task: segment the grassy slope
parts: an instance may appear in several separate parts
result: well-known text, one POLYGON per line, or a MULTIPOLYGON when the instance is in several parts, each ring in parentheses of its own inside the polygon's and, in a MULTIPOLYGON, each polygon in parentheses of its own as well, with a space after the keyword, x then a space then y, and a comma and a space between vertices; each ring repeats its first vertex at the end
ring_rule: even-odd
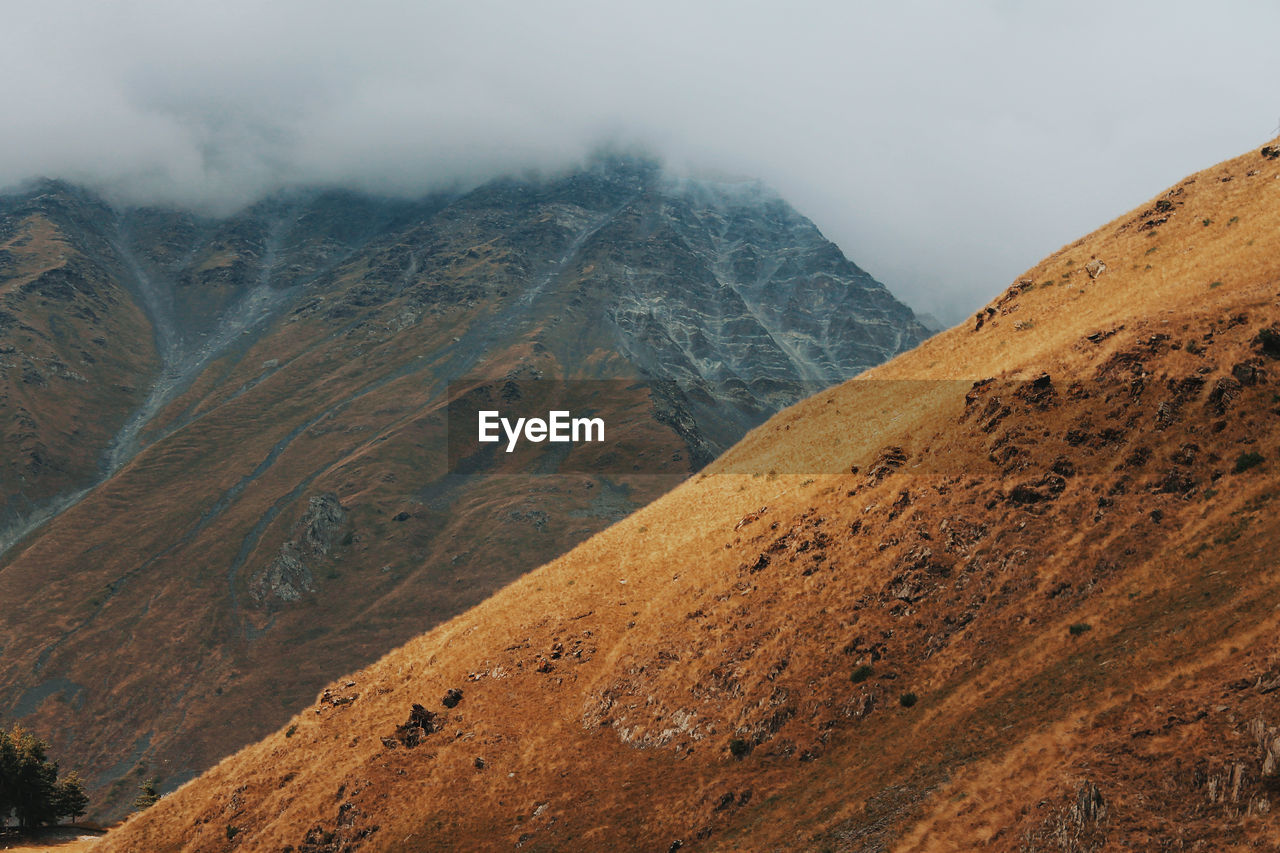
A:
MULTIPOLYGON (((482 600, 490 590, 607 525, 610 508, 595 512, 596 485, 589 477, 535 478, 512 488, 516 478, 465 484, 441 508, 418 499, 420 488, 440 476, 444 420, 440 413, 445 355, 452 339, 474 325, 483 326, 489 304, 478 298, 428 307, 422 323, 400 330, 406 299, 366 307, 359 295, 376 254, 343 266, 333 287, 260 339, 219 359, 154 422, 177 429, 143 451, 107 483, 6 556, 0 578, 0 600, 19 600, 40 588, 41 606, 0 611, 0 682, 15 696, 42 696, 29 720, 96 786, 115 785, 95 800, 101 809, 130 802, 142 777, 168 779, 207 765, 285 720, 331 672, 364 664, 392 645, 482 600), (250 600, 250 578, 269 564, 312 496, 327 491, 353 506, 352 541, 316 570, 319 596, 275 611, 250 600), (510 523, 482 541, 476 532, 531 506, 548 511, 547 531, 510 523), (255 541, 247 534, 274 509, 278 511, 255 541), (525 547, 524 561, 508 559, 512 541, 525 547), (546 488, 556 488, 553 507, 538 504, 546 488)), ((449 270, 442 291, 478 290, 477 281, 500 286, 508 275, 499 252, 493 265, 474 259, 449 270)), ((501 376, 531 355, 527 341, 495 346, 476 369, 501 376)), ((683 475, 678 466, 669 477, 618 477, 629 500, 650 501, 683 475)), ((652 446, 683 445, 656 424, 647 424, 652 446)), ((572 373, 546 353, 532 359, 551 376, 572 373)), ((623 370, 603 351, 592 354, 606 375, 623 370)))
POLYGON ((1147 204, 1044 260, 1025 277, 1035 285, 997 302, 979 330, 963 325, 859 379, 791 408, 754 432, 708 473, 332 688, 336 702, 319 701, 278 733, 235 755, 106 837, 97 850, 335 849, 359 841, 367 849, 595 849, 723 848, 728 849, 1058 849, 1208 843, 1221 850, 1276 836, 1257 744, 1279 720, 1266 687, 1280 662, 1276 638, 1275 383, 1243 387, 1220 408, 1210 394, 1235 365, 1259 359, 1257 333, 1277 320, 1280 165, 1253 152, 1198 174, 1162 195, 1171 212, 1147 204), (417 701, 444 717, 442 728, 413 749, 385 745, 417 701), (904 447, 908 463, 878 478, 872 473, 886 446, 904 447), (1083 784, 1097 784, 1106 811, 1073 808, 1083 784), (1255 448, 1268 460, 1235 474, 1236 456, 1255 448), (1026 380, 1048 372, 1053 393, 1042 398, 1026 380), (1094 281, 1083 267, 1095 255, 1109 268, 1094 281), (439 699, 456 686, 465 698, 449 712, 439 699), (972 379, 1001 378, 966 398, 972 379), (741 759, 730 755, 731 738, 750 747, 741 759), (865 664, 873 673, 856 684, 850 673, 865 664))
POLYGON ((142 400, 157 366, 150 323, 128 293, 66 236, 62 229, 48 218, 34 214, 16 218, 0 241, 0 361, 0 412, 4 413, 5 458, 0 465, 0 501, 16 500, 13 509, 19 516, 52 497, 84 485, 97 474, 102 453, 131 410, 142 400))

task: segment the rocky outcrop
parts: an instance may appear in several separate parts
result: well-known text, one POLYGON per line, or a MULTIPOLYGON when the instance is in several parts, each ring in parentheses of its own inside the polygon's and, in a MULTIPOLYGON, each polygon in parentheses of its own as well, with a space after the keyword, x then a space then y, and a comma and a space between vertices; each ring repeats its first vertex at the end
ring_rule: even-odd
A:
POLYGON ((437 714, 428 710, 420 704, 414 703, 411 707, 409 716, 405 723, 397 727, 391 740, 403 745, 408 748, 413 748, 420 744, 425 737, 439 730, 441 723, 437 714))
POLYGON ((283 544, 277 557, 251 581, 251 593, 255 602, 261 605, 271 601, 292 602, 300 600, 304 595, 315 591, 312 568, 329 556, 331 550, 338 542, 347 521, 347 512, 334 494, 324 494, 310 498, 308 508, 295 527, 293 537, 283 544))

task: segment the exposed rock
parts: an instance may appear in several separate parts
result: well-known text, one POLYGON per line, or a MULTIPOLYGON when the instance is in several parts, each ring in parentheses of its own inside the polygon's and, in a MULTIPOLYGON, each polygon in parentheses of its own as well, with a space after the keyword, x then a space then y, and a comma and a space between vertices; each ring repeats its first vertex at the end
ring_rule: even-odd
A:
POLYGON ((1238 396, 1242 388, 1242 384, 1237 379, 1229 377, 1223 377, 1218 380, 1208 395, 1208 403, 1219 415, 1224 414, 1238 396))
POLYGON ((359 825, 369 816, 353 803, 348 801, 340 804, 334 823, 334 829, 326 829, 324 825, 317 823, 309 829, 297 847, 284 847, 286 853, 317 853, 343 853, 360 849, 366 840, 381 828, 377 825, 359 825))
POLYGON ((952 570, 946 563, 934 559, 931 548, 916 545, 897 564, 895 574, 885 586, 881 594, 882 601, 889 602, 895 600, 910 603, 916 603, 938 586, 940 580, 949 576, 952 570))
POLYGON ((354 703, 359 697, 358 693, 343 695, 335 694, 332 688, 326 688, 323 692, 319 701, 320 709, 316 709, 318 714, 324 706, 335 707, 339 707, 354 703))
POLYGON ((303 561, 296 544, 290 541, 284 543, 278 556, 263 573, 254 578, 251 589, 254 600, 260 603, 266 600, 269 596, 283 602, 291 602, 300 600, 304 594, 315 591, 312 573, 303 561))
POLYGON ((326 556, 337 539, 340 531, 347 518, 347 512, 334 494, 327 494, 310 497, 308 510, 299 523, 301 534, 300 545, 316 556, 326 556))
POLYGON ((868 469, 868 477, 873 480, 879 480, 893 472, 906 462, 907 456, 903 448, 895 446, 890 446, 882 449, 868 469))
POLYGON ((1262 362, 1256 358, 1238 363, 1232 367, 1232 376, 1243 386, 1251 386, 1265 383, 1267 379, 1267 374, 1262 362))
POLYGON ((736 531, 758 520, 768 509, 767 505, 762 507, 758 510, 744 515, 735 525, 733 529, 736 531))
POLYGON ((407 748, 413 748, 420 744, 425 737, 439 730, 438 717, 434 712, 429 711, 420 704, 414 702, 407 721, 396 729, 393 737, 407 748))
POLYGON ((1097 279, 1107 268, 1106 264, 1098 258, 1094 258, 1085 264, 1085 270, 1091 279, 1097 279))
POLYGON ((312 568, 327 556, 339 538, 347 519, 347 512, 334 494, 311 496, 307 510, 295 526, 292 538, 283 543, 279 554, 266 569, 252 579, 249 589, 256 603, 262 604, 272 598, 281 602, 294 602, 315 590, 312 568))
POLYGON ((1106 826, 1108 822, 1108 808, 1099 788, 1094 782, 1085 781, 1080 784, 1070 805, 1062 807, 1052 816, 1044 821, 1038 829, 1028 833, 1023 844, 1016 848, 1022 853, 1037 853, 1048 850, 1063 851, 1067 853, 1094 853, 1103 849, 1106 842, 1106 826))
POLYGON ((1017 392, 1017 396, 1032 405, 1043 408, 1049 405, 1057 394, 1053 385, 1051 376, 1047 373, 1042 373, 1031 381, 1021 386, 1017 392))

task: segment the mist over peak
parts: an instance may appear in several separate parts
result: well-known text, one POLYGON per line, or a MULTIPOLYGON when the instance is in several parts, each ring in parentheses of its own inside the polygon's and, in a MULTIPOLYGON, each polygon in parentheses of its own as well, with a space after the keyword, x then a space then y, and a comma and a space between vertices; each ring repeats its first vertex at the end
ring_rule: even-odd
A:
POLYGON ((409 198, 443 188, 467 188, 499 175, 580 167, 603 142, 659 152, 672 173, 715 171, 764 180, 915 305, 953 319, 996 292, 1058 240, 1162 188, 1192 167, 1263 139, 1272 127, 1267 36, 1280 22, 1280 10, 1242 1, 1210 9, 1188 3, 1113 7, 1099 2, 1040 4, 1033 11, 998 2, 881 4, 808 2, 772 8, 715 2, 690 6, 667 2, 597 6, 569 1, 540 4, 278 3, 265 8, 242 1, 176 6, 150 1, 90 6, 66 0, 7 10, 0 36, 6 143, 0 151, 0 187, 44 174, 89 186, 122 203, 180 206, 223 215, 277 190, 303 186, 335 186, 409 198), (1149 59, 1197 31, 1199 63, 1167 63, 1153 82, 1149 59), (1208 65, 1231 86, 1216 85, 1201 72, 1208 65))

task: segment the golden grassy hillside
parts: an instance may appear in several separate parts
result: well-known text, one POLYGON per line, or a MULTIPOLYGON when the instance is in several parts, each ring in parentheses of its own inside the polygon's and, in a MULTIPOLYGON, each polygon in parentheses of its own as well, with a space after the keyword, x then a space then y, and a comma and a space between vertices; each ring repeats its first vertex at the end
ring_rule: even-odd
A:
POLYGON ((1252 152, 1198 174, 1041 262, 976 318, 882 367, 787 410, 756 430, 705 473, 469 611, 333 685, 277 733, 231 757, 106 836, 94 850, 772 850, 929 850, 1274 849, 1280 801, 1280 659, 1276 439, 1280 418, 1280 161, 1252 152))

